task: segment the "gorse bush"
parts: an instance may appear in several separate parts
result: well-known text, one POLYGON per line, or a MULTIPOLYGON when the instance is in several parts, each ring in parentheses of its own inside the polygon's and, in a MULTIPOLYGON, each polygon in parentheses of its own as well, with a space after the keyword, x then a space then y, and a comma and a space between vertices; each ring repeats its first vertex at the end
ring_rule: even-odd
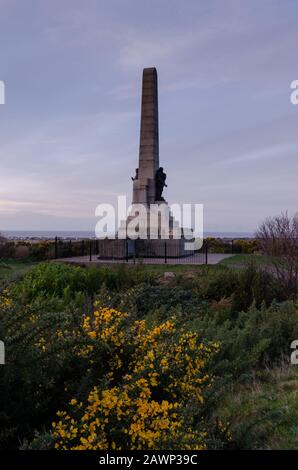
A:
POLYGON ((241 312, 236 319, 223 319, 220 311, 214 314, 210 313, 203 317, 194 319, 191 323, 191 327, 196 331, 200 331, 202 337, 211 340, 216 337, 221 344, 221 349, 216 358, 213 371, 217 373, 231 374, 234 379, 242 380, 254 373, 256 369, 276 365, 285 357, 289 357, 290 345, 294 338, 298 338, 298 306, 292 301, 281 305, 273 304, 269 307, 262 306, 259 310, 254 304, 247 312, 241 312))
POLYGON ((98 354, 98 348, 105 347, 108 352, 106 359, 106 372, 100 384, 91 389, 86 398, 80 402, 80 397, 75 397, 71 400, 67 411, 58 412, 59 421, 53 423, 53 438, 57 449, 93 450, 98 449, 170 449, 202 449, 206 447, 207 432, 202 421, 201 409, 204 398, 204 389, 211 385, 211 378, 203 371, 210 357, 217 352, 218 344, 200 344, 197 333, 177 331, 173 322, 169 321, 151 328, 147 327, 144 320, 136 321, 128 326, 122 327, 127 315, 113 309, 99 308, 92 315, 84 318, 83 328, 88 338, 85 347, 78 353, 94 363, 98 354))
POLYGON ((0 369, 0 448, 19 446, 19 438, 32 435, 33 430, 49 420, 55 411, 57 401, 66 396, 65 388, 77 387, 82 367, 74 357, 73 352, 76 342, 76 336, 71 334, 78 326, 81 319, 81 313, 72 302, 67 309, 63 301, 59 303, 51 301, 40 303, 36 300, 33 305, 21 303, 21 299, 12 296, 7 292, 5 296, 5 302, 1 302, 0 310, 1 336, 5 340, 6 358, 6 365, 0 369), (66 338, 60 336, 59 331, 65 331, 66 338))
POLYGON ((231 253, 233 250, 233 253, 243 253, 250 254, 257 251, 257 240, 233 239, 233 249, 231 241, 210 237, 207 238, 208 247, 208 251, 212 253, 231 253))
POLYGON ((61 264, 48 263, 37 265, 21 279, 6 286, 0 295, 0 333, 6 347, 6 365, 0 369, 0 449, 26 448, 43 449, 49 448, 136 449, 220 448, 240 445, 240 433, 231 441, 228 415, 219 406, 227 392, 246 385, 266 368, 276 367, 289 353, 289 344, 298 337, 298 308, 295 300, 283 301, 285 296, 272 276, 251 266, 237 272, 228 268, 201 269, 186 276, 181 275, 168 284, 163 283, 159 274, 143 268, 101 268, 87 269, 61 264))

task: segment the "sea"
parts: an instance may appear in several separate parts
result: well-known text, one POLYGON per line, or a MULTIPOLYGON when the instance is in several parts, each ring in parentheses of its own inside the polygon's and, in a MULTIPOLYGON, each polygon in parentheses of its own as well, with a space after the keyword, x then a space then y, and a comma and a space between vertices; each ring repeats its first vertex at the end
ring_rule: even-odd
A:
MULTIPOLYGON (((36 231, 37 230, 27 231, 1 230, 1 234, 5 237, 9 239, 20 240, 35 240, 54 239, 56 236, 61 239, 74 240, 78 239, 82 239, 95 238, 95 234, 94 231, 53 231, 42 231, 44 230, 36 231)), ((231 239, 236 238, 254 238, 254 232, 208 232, 204 232, 204 237, 225 238, 231 239)))

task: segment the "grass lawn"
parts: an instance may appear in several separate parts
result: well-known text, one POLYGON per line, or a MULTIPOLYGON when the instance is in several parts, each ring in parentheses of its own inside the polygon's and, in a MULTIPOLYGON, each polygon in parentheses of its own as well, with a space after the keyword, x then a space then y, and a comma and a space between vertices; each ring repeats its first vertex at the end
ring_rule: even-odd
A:
MULTIPOLYGON (((132 269, 137 271, 150 272, 157 275, 162 275, 166 272, 172 272, 178 275, 197 273, 203 270, 213 270, 224 269, 225 265, 220 263, 216 265, 180 265, 182 264, 172 265, 168 264, 154 265, 139 264, 133 265, 129 264, 117 265, 109 264, 101 266, 103 267, 108 265, 109 269, 118 271, 122 269, 132 269)), ((9 280, 10 281, 16 280, 30 270, 32 266, 39 264, 37 262, 10 260, 0 260, 0 282, 9 280)), ((90 270, 90 265, 85 268, 90 270)))
POLYGON ((8 260, 0 260, 0 282, 4 280, 12 280, 21 276, 30 270, 30 269, 35 263, 26 261, 8 260))
POLYGON ((248 264, 252 262, 257 266, 260 267, 264 267, 269 265, 271 260, 270 257, 262 255, 254 254, 237 254, 231 257, 227 258, 226 258, 219 262, 218 265, 221 265, 231 267, 244 267, 248 264))
POLYGON ((145 270, 148 272, 150 272, 158 274, 162 274, 165 272, 173 272, 176 274, 181 274, 191 272, 197 272, 202 269, 202 265, 184 265, 180 264, 174 265, 169 264, 151 265, 142 264, 137 266, 135 265, 128 265, 127 268, 130 269, 134 269, 145 270))
MULTIPOLYGON (((238 254, 224 259, 215 265, 184 265, 180 264, 174 265, 169 264, 151 265, 142 264, 130 265, 122 265, 124 269, 132 269, 142 271, 152 272, 152 274, 163 275, 164 272, 173 272, 178 275, 197 273, 203 270, 221 270, 227 268, 240 268, 245 267, 248 263, 253 261, 258 266, 266 266, 269 262, 269 258, 261 255, 238 254)), ((32 266, 38 264, 37 262, 10 260, 0 260, 0 282, 4 280, 13 280, 18 278, 30 270, 32 266)), ((120 265, 114 265, 110 264, 109 269, 119 270, 120 265)))
MULTIPOLYGON (((218 270, 226 268, 224 267, 237 268, 245 267, 249 262, 253 261, 258 266, 266 266, 269 262, 269 258, 265 256, 244 254, 238 254, 224 259, 215 265, 184 265, 180 264, 174 265, 169 264, 151 265, 142 264, 130 265, 123 265, 125 269, 131 269, 150 272, 161 275, 165 272, 173 272, 177 275, 199 272, 203 270, 218 270)), ((37 264, 37 262, 10 260, 0 260, 0 281, 5 280, 13 280, 29 271, 32 266, 37 264)), ((120 265, 109 265, 110 270, 111 269, 119 270, 120 265)))
MULTIPOLYGON (((134 264, 128 263, 120 263, 118 264, 114 263, 110 263, 107 259, 107 262, 96 265, 98 269, 103 268, 108 268, 112 270, 118 271, 122 269, 132 269, 136 271, 142 271, 151 272, 154 274, 162 274, 165 272, 173 272, 176 274, 181 274, 191 272, 198 272, 203 269, 214 268, 217 266, 215 265, 208 265, 210 266, 202 265, 187 265, 179 264, 175 265, 171 264, 150 264, 138 263, 134 264)), ((92 265, 81 263, 68 263, 74 266, 77 265, 90 269, 92 265)), ((52 262, 58 263, 69 264, 66 262, 54 261, 52 262)))
POLYGON ((221 419, 227 419, 230 423, 230 429, 234 438, 242 449, 286 449, 293 450, 298 448, 298 409, 297 405, 298 397, 298 366, 292 365, 269 370, 264 370, 261 374, 261 380, 257 379, 249 385, 245 385, 234 388, 232 392, 226 396, 224 401, 220 403, 218 412, 221 419))
MULTIPOLYGON (((178 275, 188 274, 195 273, 199 273, 203 271, 216 270, 224 270, 226 267, 220 263, 212 265, 204 265, 206 264, 198 265, 191 264, 187 265, 179 264, 175 265, 169 264, 155 264, 157 265, 143 264, 136 265, 130 264, 123 264, 124 269, 132 269, 142 271, 150 272, 154 274, 161 275, 167 272, 172 272, 178 275)), ((119 270, 119 265, 109 265, 109 268, 119 270)))

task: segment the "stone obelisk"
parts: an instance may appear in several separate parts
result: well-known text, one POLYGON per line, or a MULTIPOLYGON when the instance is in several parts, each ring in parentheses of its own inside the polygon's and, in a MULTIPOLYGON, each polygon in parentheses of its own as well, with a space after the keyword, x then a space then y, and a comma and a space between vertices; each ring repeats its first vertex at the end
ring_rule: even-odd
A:
MULTIPOLYGON (((174 220, 167 202, 162 196, 162 191, 165 184, 166 175, 159 166, 159 134, 158 111, 158 84, 156 67, 143 69, 142 90, 141 119, 140 131, 139 164, 133 182, 133 192, 132 205, 129 214, 119 227, 118 238, 130 238, 130 229, 132 228, 133 236, 140 233, 138 247, 138 255, 142 254, 139 247, 142 246, 144 257, 150 253, 157 256, 164 252, 166 242, 167 248, 167 256, 183 256, 185 252, 183 238, 177 237, 181 232, 178 222, 174 220)), ((137 248, 134 244, 131 253, 137 248)))
POLYGON ((134 181, 133 188, 133 203, 152 204, 155 202, 155 178, 156 172, 159 167, 159 139, 158 116, 158 90, 157 73, 156 68, 146 68, 143 70, 142 91, 141 120, 140 133, 139 160, 138 174, 134 181))

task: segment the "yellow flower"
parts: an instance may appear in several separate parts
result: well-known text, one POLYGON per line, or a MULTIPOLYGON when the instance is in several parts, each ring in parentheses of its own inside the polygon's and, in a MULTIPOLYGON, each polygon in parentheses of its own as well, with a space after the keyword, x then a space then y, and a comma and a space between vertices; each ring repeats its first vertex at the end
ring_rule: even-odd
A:
POLYGON ((212 378, 203 371, 209 358, 218 351, 218 344, 201 344, 197 332, 177 332, 173 321, 167 321, 159 325, 148 328, 144 319, 123 328, 123 322, 128 315, 115 309, 107 308, 97 302, 94 314, 83 318, 83 329, 86 334, 87 342, 77 354, 86 357, 94 353, 97 340, 106 343, 107 349, 111 351, 111 356, 107 363, 109 368, 105 376, 105 386, 93 388, 84 402, 78 404, 74 397, 70 402, 71 412, 57 412, 59 420, 53 424, 53 435, 56 449, 94 450, 118 449, 150 449, 179 448, 194 450, 206 449, 208 435, 193 424, 185 410, 189 403, 195 404, 198 412, 204 400, 204 388, 212 385, 212 378))

